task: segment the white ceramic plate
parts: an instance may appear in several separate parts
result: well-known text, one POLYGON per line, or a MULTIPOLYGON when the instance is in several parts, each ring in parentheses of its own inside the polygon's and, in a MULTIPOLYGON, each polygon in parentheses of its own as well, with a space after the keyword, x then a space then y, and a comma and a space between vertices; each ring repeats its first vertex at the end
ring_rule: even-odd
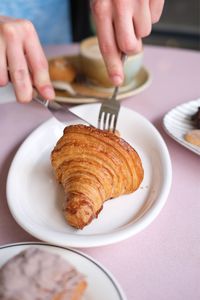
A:
POLYGON ((165 130, 172 138, 185 147, 195 153, 199 155, 200 155, 200 147, 194 145, 188 142, 184 139, 184 135, 189 131, 193 129, 194 129, 193 122, 191 121, 191 117, 196 111, 197 113, 198 106, 200 106, 200 99, 198 99, 183 104, 176 107, 171 110, 164 116, 163 121, 163 126, 165 130))
POLYGON ((109 300, 126 300, 124 293, 114 277, 105 268, 92 258, 78 251, 71 249, 64 248, 53 245, 46 244, 40 243, 19 243, 7 245, 0 247, 0 267, 8 260, 15 255, 29 247, 37 247, 50 252, 55 253, 61 256, 68 261, 77 268, 77 270, 85 275, 88 284, 83 300, 97 300, 108 299, 109 294, 109 300))
MULTIPOLYGON (((142 160, 144 169, 144 179, 140 187, 135 193, 122 196, 106 202, 102 211, 96 219, 82 230, 77 230, 68 225, 65 220, 62 213, 62 203, 65 196, 62 188, 55 180, 50 162, 50 154, 56 143, 62 134, 64 125, 53 118, 44 123, 30 135, 20 147, 11 165, 8 176, 7 183, 7 194, 8 204, 11 212, 16 221, 28 232, 41 240, 63 246, 78 247, 91 247, 111 244, 128 238, 142 230, 152 222, 159 213, 167 199, 171 184, 171 163, 167 148, 162 138, 159 133, 151 123, 139 114, 131 110, 122 107, 119 115, 118 126, 121 136, 131 144, 139 154, 142 160)), ((90 104, 78 106, 73 109, 87 119, 92 124, 96 123, 99 108, 99 104, 90 104)), ((77 120, 71 123, 82 123, 77 120)))

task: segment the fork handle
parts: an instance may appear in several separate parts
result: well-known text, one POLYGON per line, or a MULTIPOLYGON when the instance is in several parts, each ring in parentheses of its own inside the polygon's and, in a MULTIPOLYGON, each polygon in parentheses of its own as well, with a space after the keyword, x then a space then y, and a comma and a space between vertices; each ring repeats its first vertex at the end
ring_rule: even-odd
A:
MULTIPOLYGON (((114 89, 111 99, 111 100, 115 99, 118 93, 119 87, 120 86, 116 86, 114 89)), ((126 59, 127 59, 127 55, 126 54, 122 52, 121 55, 121 59, 123 66, 126 59)))
POLYGON ((119 87, 120 86, 116 86, 114 89, 111 99, 112 100, 114 100, 116 97, 118 93, 119 87))

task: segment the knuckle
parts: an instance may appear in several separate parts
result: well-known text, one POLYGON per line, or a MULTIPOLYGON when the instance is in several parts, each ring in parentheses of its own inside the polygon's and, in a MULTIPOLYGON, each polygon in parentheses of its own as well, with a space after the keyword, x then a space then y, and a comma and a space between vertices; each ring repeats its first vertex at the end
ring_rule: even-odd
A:
POLYGON ((92 10, 93 13, 96 18, 100 19, 104 18, 108 11, 108 7, 109 3, 108 3, 109 1, 100 0, 97 0, 93 1, 91 6, 92 10))
POLYGON ((31 21, 30 21, 26 19, 19 19, 18 22, 26 32, 26 33, 30 34, 30 33, 34 32, 34 26, 31 21))
POLYGON ((45 57, 41 57, 36 59, 35 58, 34 65, 34 73, 44 73, 48 72, 49 66, 47 61, 45 57))
POLYGON ((117 15, 117 17, 125 18, 124 17, 125 13, 124 12, 126 7, 127 6, 123 4, 126 4, 122 1, 118 1, 118 0, 114 2, 114 9, 117 15))
POLYGON ((111 73, 115 72, 117 68, 116 64, 111 62, 111 63, 108 64, 108 69, 110 73, 111 73))
POLYGON ((38 66, 39 69, 45 69, 45 70, 49 68, 49 66, 46 58, 44 57, 43 57, 39 59, 38 66))
POLYGON ((18 69, 11 71, 12 76, 14 81, 17 82, 24 82, 27 76, 28 75, 26 70, 24 69, 18 69))
POLYGON ((16 34, 16 30, 15 26, 13 22, 7 22, 3 24, 2 24, 1 28, 2 32, 6 39, 7 38, 11 38, 11 39, 15 38, 16 34))
POLYGON ((37 87, 42 87, 44 85, 50 84, 50 80, 48 71, 44 69, 37 69, 37 70, 33 75, 33 79, 34 85, 39 86, 37 87))
POLYGON ((111 76, 111 77, 119 73, 119 68, 118 64, 114 61, 112 61, 107 64, 107 68, 109 76, 111 76))
POLYGON ((103 56, 111 56, 113 53, 113 46, 111 44, 105 43, 101 43, 100 46, 101 52, 103 56))

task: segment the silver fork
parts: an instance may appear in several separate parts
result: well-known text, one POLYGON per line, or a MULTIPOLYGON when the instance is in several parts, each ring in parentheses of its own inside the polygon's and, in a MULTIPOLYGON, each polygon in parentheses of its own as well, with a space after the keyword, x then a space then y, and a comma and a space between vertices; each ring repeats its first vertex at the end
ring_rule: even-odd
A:
MULTIPOLYGON (((115 132, 118 118, 118 116, 120 109, 120 105, 119 101, 116 100, 117 95, 119 90, 119 86, 116 86, 110 99, 104 101, 101 105, 98 117, 98 128, 100 129, 103 127, 103 130, 107 130, 115 132), (103 125, 102 127, 101 125, 103 119, 103 125), (112 125, 113 123, 113 127, 112 125)), ((126 54, 122 54, 121 60, 123 64, 126 58, 126 54)))

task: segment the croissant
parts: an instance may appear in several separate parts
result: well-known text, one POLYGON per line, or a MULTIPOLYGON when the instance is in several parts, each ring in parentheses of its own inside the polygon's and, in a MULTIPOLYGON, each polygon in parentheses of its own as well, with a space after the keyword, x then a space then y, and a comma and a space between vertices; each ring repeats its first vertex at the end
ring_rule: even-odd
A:
POLYGON ((102 208, 105 201, 123 194, 128 194, 137 190, 143 179, 144 174, 141 159, 135 150, 124 140, 111 132, 84 125, 72 125, 65 128, 62 136, 58 141, 51 154, 51 162, 57 181, 63 185, 66 196, 66 200, 64 204, 64 215, 68 223, 75 228, 81 229, 97 217, 102 208))

